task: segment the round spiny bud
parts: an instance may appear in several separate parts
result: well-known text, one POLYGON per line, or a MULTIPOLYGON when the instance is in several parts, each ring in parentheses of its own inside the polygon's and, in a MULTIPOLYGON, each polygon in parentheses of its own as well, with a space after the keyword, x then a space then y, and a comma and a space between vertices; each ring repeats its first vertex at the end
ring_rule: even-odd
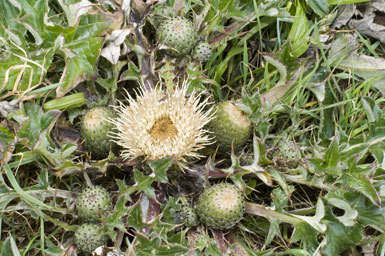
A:
POLYGON ((216 142, 220 149, 225 152, 228 152, 231 148, 232 142, 235 151, 239 150, 246 142, 250 136, 252 132, 252 123, 248 118, 246 113, 237 108, 232 101, 226 101, 221 103, 216 106, 216 113, 214 117, 210 122, 207 128, 212 132, 215 137, 216 142))
POLYGON ((79 250, 85 253, 90 254, 97 248, 100 246, 104 245, 106 242, 106 238, 104 234, 99 230, 99 225, 87 223, 82 225, 76 230, 75 235, 75 242, 79 250))
POLYGON ((176 18, 165 19, 160 25, 157 31, 157 37, 159 41, 164 43, 164 44, 173 49, 167 50, 168 54, 175 57, 180 57, 190 53, 193 48, 196 44, 198 39, 197 33, 192 23, 188 20, 182 17, 174 17, 176 18))
POLYGON ((154 9, 153 13, 152 11, 153 17, 153 23, 155 27, 157 27, 164 21, 170 18, 175 18, 177 15, 173 7, 167 6, 165 5, 158 8, 154 9))
POLYGON ((188 206, 184 206, 181 210, 181 217, 187 227, 191 227, 196 226, 200 223, 199 222, 198 216, 194 208, 188 206))
POLYGON ((299 162, 301 158, 301 154, 299 151, 298 147, 294 142, 290 141, 283 140, 279 142, 278 147, 278 151, 276 152, 276 156, 274 157, 276 161, 279 165, 283 165, 289 168, 294 168, 298 167, 299 162))
POLYGON ((211 48, 210 44, 209 44, 205 42, 200 42, 195 46, 192 58, 200 62, 205 62, 209 60, 211 56, 212 52, 212 48, 211 48))
POLYGON ((108 191, 102 187, 98 186, 88 187, 88 188, 84 189, 77 199, 76 203, 76 207, 79 217, 85 220, 90 221, 96 221, 102 217, 105 217, 112 208, 112 200, 110 195, 108 191))
POLYGON ((220 183, 205 189, 198 199, 197 208, 197 213, 201 222, 205 224, 210 227, 218 229, 227 229, 232 227, 242 219, 244 212, 244 204, 245 206, 244 198, 241 192, 238 188, 231 184, 225 183, 220 183))
POLYGON ((90 110, 84 115, 81 126, 81 132, 83 139, 84 137, 86 147, 92 154, 98 157, 106 157, 111 149, 114 147, 113 141, 107 136, 109 132, 114 129, 114 125, 108 121, 109 118, 113 118, 115 116, 113 112, 107 108, 103 107, 97 107, 90 110))

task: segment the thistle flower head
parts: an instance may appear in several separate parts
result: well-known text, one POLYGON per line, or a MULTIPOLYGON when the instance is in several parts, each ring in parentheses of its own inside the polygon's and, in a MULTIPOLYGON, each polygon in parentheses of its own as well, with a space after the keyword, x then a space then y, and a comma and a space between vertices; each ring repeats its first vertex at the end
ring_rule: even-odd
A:
POLYGON ((142 156, 149 160, 154 160, 166 157, 172 157, 178 163, 186 162, 186 157, 199 158, 198 150, 202 149, 204 146, 212 143, 211 138, 206 134, 207 132, 203 127, 211 120, 213 113, 212 108, 205 109, 208 103, 208 99, 201 101, 201 94, 193 93, 187 96, 187 88, 188 84, 184 83, 180 88, 176 88, 169 94, 162 90, 158 87, 150 91, 141 88, 136 94, 136 100, 128 95, 129 104, 126 106, 121 103, 117 108, 118 117, 113 121, 117 128, 117 132, 111 135, 119 145, 123 148, 122 155, 125 159, 131 159, 142 156))

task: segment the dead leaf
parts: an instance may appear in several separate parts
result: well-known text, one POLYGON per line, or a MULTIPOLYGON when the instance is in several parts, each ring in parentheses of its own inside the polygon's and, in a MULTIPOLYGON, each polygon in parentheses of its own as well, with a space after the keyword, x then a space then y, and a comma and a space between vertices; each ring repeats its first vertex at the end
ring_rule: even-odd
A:
POLYGON ((128 35, 131 33, 131 29, 123 29, 121 30, 115 30, 110 34, 112 35, 107 36, 106 40, 109 41, 107 46, 101 51, 101 55, 113 64, 116 65, 118 62, 119 58, 121 54, 121 45, 123 44, 126 37, 128 35))

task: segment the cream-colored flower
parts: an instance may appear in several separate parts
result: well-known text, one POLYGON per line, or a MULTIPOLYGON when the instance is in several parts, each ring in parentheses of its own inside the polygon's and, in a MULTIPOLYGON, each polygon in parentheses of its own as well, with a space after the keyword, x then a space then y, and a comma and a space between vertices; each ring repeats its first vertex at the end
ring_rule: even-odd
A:
POLYGON ((175 88, 170 95, 158 87, 150 91, 141 88, 137 93, 135 100, 130 94, 128 97, 129 105, 125 106, 121 102, 119 107, 117 107, 118 117, 114 122, 117 128, 117 132, 112 134, 115 140, 123 149, 121 155, 126 159, 131 159, 142 156, 149 160, 159 159, 165 157, 172 157, 178 163, 186 162, 186 157, 199 158, 198 150, 204 148, 204 146, 213 143, 204 127, 211 119, 213 115, 213 108, 205 109, 208 103, 208 99, 201 101, 201 94, 193 93, 188 96, 186 91, 188 86, 185 82, 180 88, 175 88))

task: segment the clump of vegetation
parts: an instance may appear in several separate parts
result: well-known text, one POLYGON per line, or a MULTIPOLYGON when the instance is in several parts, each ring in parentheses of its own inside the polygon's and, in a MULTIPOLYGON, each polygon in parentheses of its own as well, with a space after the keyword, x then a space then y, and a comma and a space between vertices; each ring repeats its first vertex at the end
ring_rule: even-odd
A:
POLYGON ((385 217, 384 150, 385 145, 384 70, 384 36, 381 21, 384 11, 380 1, 350 0, 296 0, 146 1, 138 0, 124 1, 0 0, 0 255, 227 255, 385 255, 385 217))

